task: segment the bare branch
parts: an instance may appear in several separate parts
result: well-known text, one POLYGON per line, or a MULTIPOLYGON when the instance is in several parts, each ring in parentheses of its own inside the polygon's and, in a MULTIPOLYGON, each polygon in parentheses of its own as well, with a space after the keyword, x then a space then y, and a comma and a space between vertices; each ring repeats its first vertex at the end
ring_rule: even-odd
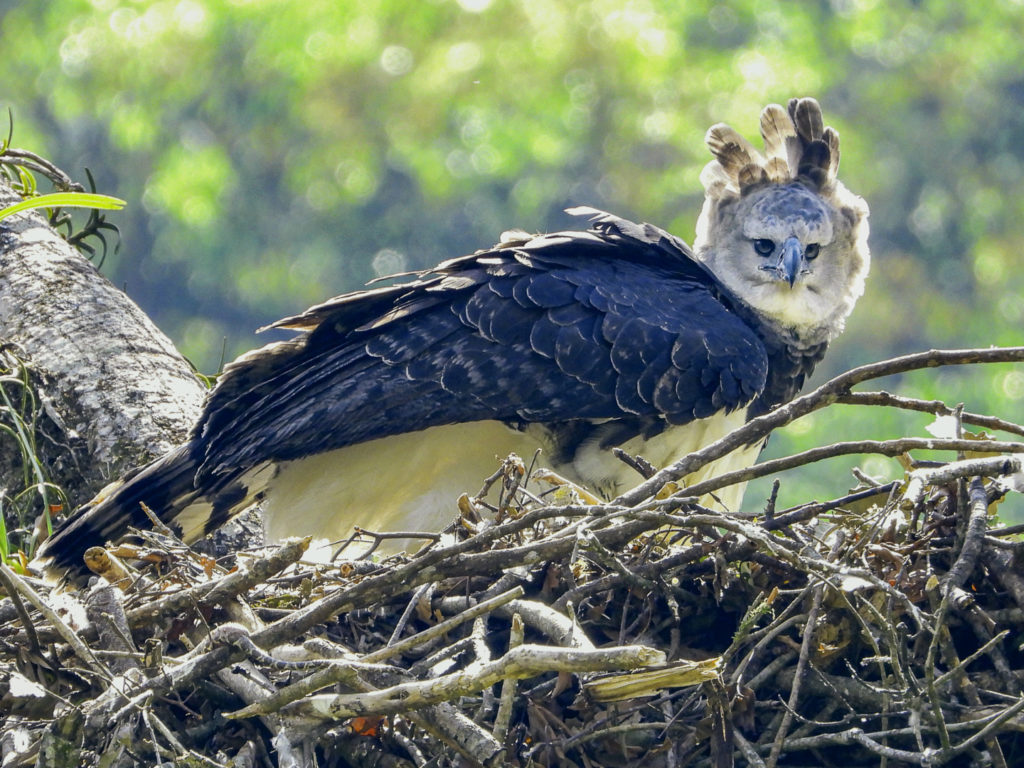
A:
MULTIPOLYGON (((581 650, 526 644, 510 650, 501 658, 473 669, 422 682, 401 684, 388 689, 360 694, 326 695, 309 697, 282 710, 285 714, 333 721, 343 718, 371 714, 390 714, 407 711, 474 693, 507 679, 522 679, 553 671, 577 673, 625 670, 663 663, 665 659, 663 652, 643 646, 623 646, 607 649, 581 650)), ((249 716, 254 713, 247 708, 228 715, 235 718, 249 716)))
POLYGON ((805 415, 834 403, 852 387, 861 382, 914 370, 951 365, 1024 361, 1024 347, 954 350, 934 350, 899 357, 858 367, 836 377, 811 392, 748 422, 728 435, 662 470, 648 480, 613 500, 613 504, 636 504, 653 495, 668 482, 678 480, 738 448, 756 443, 766 437, 771 431, 805 415))

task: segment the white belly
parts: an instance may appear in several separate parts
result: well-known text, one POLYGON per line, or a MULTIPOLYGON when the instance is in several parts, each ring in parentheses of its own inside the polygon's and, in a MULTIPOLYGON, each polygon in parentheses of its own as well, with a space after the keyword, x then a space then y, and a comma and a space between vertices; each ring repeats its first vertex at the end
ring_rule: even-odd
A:
POLYGON ((514 452, 529 461, 538 446, 537 441, 496 421, 438 427, 376 440, 282 464, 267 489, 263 509, 266 532, 271 541, 301 534, 336 540, 348 537, 353 525, 380 531, 439 531, 457 515, 456 499, 463 493, 475 494, 508 454, 514 452))
MULTIPOLYGON (((529 463, 538 447, 542 452, 537 464, 547 466, 568 478, 609 497, 638 484, 642 478, 610 452, 595 445, 583 445, 571 463, 554 465, 544 457, 550 447, 542 430, 516 431, 495 420, 439 427, 368 442, 282 464, 268 484, 262 510, 269 541, 303 534, 334 541, 348 537, 353 525, 379 531, 439 531, 457 515, 456 499, 463 493, 474 495, 507 455, 513 451, 529 463)), ((670 429, 648 440, 637 437, 620 446, 630 454, 639 454, 660 468, 718 439, 745 422, 744 413, 737 412, 670 429)), ((748 448, 733 453, 686 479, 692 483, 731 469, 748 466, 756 459, 759 448, 748 448)), ((737 509, 742 496, 742 486, 718 496, 728 509, 737 509)))
MULTIPOLYGON (((669 427, 659 434, 646 440, 641 437, 634 438, 619 446, 628 454, 641 456, 657 468, 663 468, 716 441, 743 425, 746 420, 745 409, 727 414, 720 414, 685 425, 669 427)), ((577 453, 570 472, 574 477, 608 497, 616 495, 638 484, 642 480, 633 469, 614 457, 611 451, 595 445, 584 445, 577 453)), ((755 462, 761 448, 760 444, 737 450, 685 478, 685 484, 692 484, 734 469, 749 467, 755 462)), ((745 485, 723 490, 719 497, 722 503, 718 504, 712 499, 702 500, 706 505, 733 511, 738 510, 745 485)))

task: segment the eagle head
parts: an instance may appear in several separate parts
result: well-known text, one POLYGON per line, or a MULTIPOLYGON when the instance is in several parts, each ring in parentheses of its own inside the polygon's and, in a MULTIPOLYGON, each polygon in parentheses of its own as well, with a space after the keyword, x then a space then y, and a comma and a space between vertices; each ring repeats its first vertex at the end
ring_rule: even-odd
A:
POLYGON ((705 189, 705 202, 698 222, 695 249, 698 258, 713 272, 734 302, 747 308, 797 346, 811 346, 831 340, 842 331, 845 321, 862 292, 869 265, 867 204, 838 181, 839 135, 832 127, 823 126, 821 108, 813 98, 791 99, 787 109, 772 103, 760 114, 764 155, 728 125, 718 124, 709 129, 705 140, 714 158, 700 175, 705 189))

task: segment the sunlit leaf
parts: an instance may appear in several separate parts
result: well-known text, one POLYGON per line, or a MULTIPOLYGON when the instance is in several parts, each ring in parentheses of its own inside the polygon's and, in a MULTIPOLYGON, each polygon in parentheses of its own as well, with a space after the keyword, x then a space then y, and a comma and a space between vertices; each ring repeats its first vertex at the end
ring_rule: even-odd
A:
POLYGON ((73 207, 94 208, 116 210, 123 208, 127 203, 123 200, 105 195, 90 193, 63 192, 40 195, 0 209, 0 220, 25 210, 60 207, 73 207))

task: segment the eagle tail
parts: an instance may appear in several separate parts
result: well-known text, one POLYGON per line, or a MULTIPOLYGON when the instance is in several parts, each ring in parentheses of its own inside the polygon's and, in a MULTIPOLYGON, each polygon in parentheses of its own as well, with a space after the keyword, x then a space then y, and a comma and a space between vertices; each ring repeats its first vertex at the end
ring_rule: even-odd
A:
POLYGON ((36 563, 44 568, 58 571, 81 570, 83 566, 82 555, 90 547, 103 545, 122 536, 129 527, 151 528, 152 524, 143 505, 162 521, 171 526, 186 540, 194 540, 204 534, 213 516, 214 505, 204 501, 206 495, 195 488, 195 479, 198 465, 192 443, 187 443, 146 465, 108 492, 104 492, 82 508, 41 545, 36 555, 36 563))

